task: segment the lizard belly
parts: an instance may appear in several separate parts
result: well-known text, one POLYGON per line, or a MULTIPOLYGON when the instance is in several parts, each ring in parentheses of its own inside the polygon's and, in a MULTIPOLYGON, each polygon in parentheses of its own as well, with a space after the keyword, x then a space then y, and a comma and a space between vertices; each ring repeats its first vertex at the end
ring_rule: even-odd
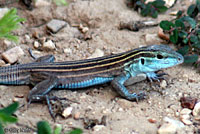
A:
POLYGON ((110 82, 115 78, 111 77, 96 77, 94 78, 88 79, 80 81, 74 81, 70 83, 64 84, 62 83, 56 86, 55 88, 67 88, 72 89, 79 88, 83 88, 96 85, 103 84, 109 82, 110 82))

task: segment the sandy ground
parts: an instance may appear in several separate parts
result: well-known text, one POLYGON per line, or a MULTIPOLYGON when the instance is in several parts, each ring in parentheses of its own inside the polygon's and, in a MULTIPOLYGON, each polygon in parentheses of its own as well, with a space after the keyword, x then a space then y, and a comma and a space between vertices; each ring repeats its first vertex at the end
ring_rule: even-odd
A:
MULTIPOLYGON (((151 86, 149 82, 144 81, 127 88, 139 91, 147 91, 147 99, 137 102, 130 102, 120 97, 113 89, 110 85, 106 85, 79 90, 73 92, 69 90, 52 91, 53 94, 59 97, 67 97, 68 99, 78 101, 80 104, 63 101, 64 105, 69 104, 73 109, 72 114, 69 118, 64 118, 60 116, 56 116, 56 122, 53 121, 49 114, 46 104, 38 103, 31 104, 29 108, 26 108, 27 102, 27 96, 31 87, 27 86, 0 86, 0 102, 1 106, 6 106, 11 103, 17 98, 21 105, 26 105, 18 110, 16 114, 19 119, 19 123, 30 127, 35 128, 38 121, 47 120, 53 127, 56 124, 62 124, 64 132, 74 127, 82 128, 84 133, 107 134, 156 134, 158 129, 163 123, 163 118, 168 117, 179 121, 176 113, 182 109, 180 105, 180 98, 184 94, 194 97, 198 97, 200 93, 199 90, 200 79, 199 74, 196 69, 189 66, 180 65, 175 67, 163 70, 170 75, 167 76, 168 84, 164 89, 157 85, 151 86), (88 125, 87 120, 99 120, 100 125, 102 118, 106 118, 105 125, 99 131, 92 129, 85 129, 88 125), (155 123, 149 123, 149 119, 155 120, 155 123), (23 96, 22 98, 15 96, 23 96)), ((54 5, 34 8, 32 11, 25 10, 25 8, 17 5, 19 15, 27 20, 16 33, 20 38, 19 46, 24 50, 25 55, 19 59, 19 63, 26 63, 33 61, 28 53, 28 48, 32 48, 39 55, 54 54, 57 61, 85 59, 89 57, 94 53, 96 49, 100 49, 107 55, 114 53, 126 51, 144 45, 148 45, 153 44, 145 41, 145 35, 157 33, 158 27, 143 29, 138 32, 134 32, 126 30, 119 30, 118 28, 120 21, 152 20, 152 18, 142 17, 136 12, 129 9, 123 0, 111 0, 107 1, 99 0, 75 0, 69 2, 68 6, 64 7, 57 7, 54 5), (46 23, 52 19, 58 19, 67 21, 68 25, 56 34, 49 35, 46 31, 46 23), (38 50, 33 47, 33 41, 38 40, 40 41, 44 39, 49 39, 56 43, 56 50, 48 51, 38 50), (92 38, 87 40, 83 40, 83 35, 78 28, 80 24, 89 28, 92 38), (71 53, 64 53, 65 48, 71 49, 71 53), (39 39, 34 39, 33 35, 39 35, 39 39), (26 35, 30 35, 30 39, 26 39, 26 35)), ((177 2, 175 6, 154 20, 159 21, 163 19, 169 19, 173 17, 168 14, 179 9, 187 9, 190 3, 186 0, 182 0, 177 2)), ((198 128, 194 125, 186 125, 180 133, 191 134, 198 128)), ((152 42, 157 45, 165 42, 158 40, 152 42)), ((23 128, 22 126, 16 125, 9 127, 23 128)), ((1 47, 1 52, 10 48, 1 47)), ((93 124, 98 123, 94 121, 93 124)))

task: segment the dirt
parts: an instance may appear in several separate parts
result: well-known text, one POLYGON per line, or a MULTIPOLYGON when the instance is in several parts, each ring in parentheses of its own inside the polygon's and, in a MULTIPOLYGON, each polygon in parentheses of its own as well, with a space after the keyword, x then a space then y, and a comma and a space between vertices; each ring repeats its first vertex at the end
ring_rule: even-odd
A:
MULTIPOLYGON (((40 103, 32 103, 27 109, 27 95, 32 87, 28 86, 0 86, 0 101, 1 106, 7 106, 17 99, 22 107, 16 112, 19 122, 23 126, 17 125, 8 126, 8 128, 20 128, 25 129, 27 125, 32 128, 36 128, 36 122, 43 120, 47 120, 53 127, 56 124, 62 124, 64 133, 74 127, 83 129, 84 133, 107 134, 156 134, 158 129, 163 123, 163 118, 168 117, 176 120, 180 120, 176 113, 181 111, 180 99, 184 94, 190 96, 199 98, 199 89, 200 79, 199 74, 196 69, 190 66, 180 65, 167 69, 163 70, 170 75, 166 76, 168 83, 166 87, 162 88, 155 83, 151 85, 148 81, 143 81, 127 88, 139 91, 145 91, 148 97, 142 101, 136 102, 128 101, 122 98, 114 91, 112 87, 108 84, 102 86, 92 87, 82 90, 71 91, 69 90, 55 90, 51 92, 61 98, 65 97, 71 100, 77 101, 79 103, 72 103, 68 101, 62 101, 63 105, 69 105, 73 108, 72 115, 67 118, 57 115, 55 123, 51 117, 46 104, 40 103), (98 125, 103 124, 104 127, 98 131, 94 128, 88 129, 84 128, 92 124, 86 123, 89 120, 99 120, 92 123, 98 125), (105 124, 101 122, 102 118, 106 118, 105 124), (156 120, 152 124, 149 120, 156 120)), ((145 41, 145 34, 156 34, 159 27, 148 28, 135 32, 118 29, 120 21, 153 20, 149 17, 142 17, 136 12, 126 7, 125 0, 111 0, 107 1, 97 0, 70 0, 67 6, 56 6, 52 4, 49 6, 36 7, 31 11, 27 10, 24 6, 16 4, 12 5, 17 8, 19 16, 27 19, 15 33, 19 36, 20 40, 18 45, 24 50, 25 56, 19 58, 19 63, 27 63, 33 61, 28 52, 28 48, 32 48, 38 56, 52 54, 56 57, 56 61, 87 59, 98 49, 103 51, 105 56, 114 53, 123 52, 141 46, 152 44, 145 41), (48 33, 45 24, 52 19, 57 19, 67 21, 68 25, 56 34, 48 33), (56 45, 56 50, 49 51, 45 51, 41 49, 34 49, 33 44, 36 40, 40 42, 47 40, 52 40, 56 45), (80 24, 89 28, 89 38, 86 39, 84 34, 78 28, 80 24), (71 49, 71 53, 64 53, 65 48, 71 49), (31 39, 26 39, 27 34, 31 39)), ((159 22, 164 19, 172 19, 170 12, 180 9, 185 11, 191 3, 186 0, 178 1, 176 5, 163 14, 159 15, 157 19, 152 19, 159 22)), ((186 125, 180 133, 191 134, 198 128, 194 125, 186 125)), ((161 44, 166 43, 165 41, 155 40, 154 44, 161 44)), ((10 48, 1 47, 1 52, 5 51, 10 48)))

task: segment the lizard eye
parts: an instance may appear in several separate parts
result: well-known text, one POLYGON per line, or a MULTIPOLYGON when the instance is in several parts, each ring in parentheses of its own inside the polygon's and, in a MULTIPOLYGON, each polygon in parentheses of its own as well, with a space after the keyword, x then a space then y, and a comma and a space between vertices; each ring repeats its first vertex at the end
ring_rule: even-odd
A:
POLYGON ((141 64, 144 65, 144 61, 145 62, 143 58, 141 58, 141 64))
POLYGON ((164 57, 162 55, 158 54, 157 57, 159 59, 163 59, 164 57))

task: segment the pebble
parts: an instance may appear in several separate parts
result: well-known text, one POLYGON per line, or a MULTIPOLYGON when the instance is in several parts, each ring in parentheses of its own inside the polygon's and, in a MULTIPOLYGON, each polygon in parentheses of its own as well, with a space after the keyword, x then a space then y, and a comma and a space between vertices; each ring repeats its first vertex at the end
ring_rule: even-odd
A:
POLYGON ((134 84, 138 82, 140 82, 144 80, 146 80, 147 77, 146 74, 145 74, 141 73, 143 74, 139 74, 135 77, 132 77, 130 78, 126 81, 125 81, 124 85, 127 86, 133 85, 134 84))
POLYGON ((23 56, 24 54, 23 50, 18 46, 15 47, 8 50, 3 53, 2 54, 2 58, 5 59, 8 63, 12 63, 11 64, 16 62, 17 61, 19 57, 23 56))
POLYGON ((25 38, 27 41, 31 39, 29 35, 27 34, 26 33, 25 38))
POLYGON ((101 57, 104 56, 104 52, 100 49, 97 48, 94 53, 90 56, 89 55, 88 59, 93 58, 101 57))
POLYGON ((80 29, 82 33, 85 33, 89 31, 89 28, 88 27, 84 27, 81 23, 79 26, 79 30, 80 29))
POLYGON ((151 118, 147 120, 151 123, 156 123, 157 122, 156 119, 152 118, 151 118))
POLYGON ((171 119, 167 117, 165 117, 164 120, 166 123, 163 124, 158 130, 158 134, 176 134, 177 131, 182 128, 185 127, 183 123, 179 121, 172 119, 171 119))
POLYGON ((193 117, 194 115, 195 120, 200 120, 200 102, 198 102, 194 107, 193 112, 192 110, 193 117))
POLYGON ((61 30, 61 29, 67 25, 68 24, 64 21, 55 19, 52 19, 51 21, 47 23, 47 27, 51 32, 56 33, 61 30))
POLYGON ((3 46, 6 48, 10 48, 8 47, 14 46, 14 43, 10 41, 5 39, 4 41, 3 39, 3 46))
POLYGON ((4 66, 5 64, 5 62, 4 61, 0 59, 0 66, 4 66))
POLYGON ((176 126, 172 124, 168 123, 167 124, 163 124, 158 130, 158 134, 175 134, 177 130, 176 126))
POLYGON ((2 18, 3 17, 5 13, 6 13, 10 10, 7 8, 0 8, 0 18, 2 18))
POLYGON ((78 112, 74 114, 74 119, 76 119, 76 120, 80 118, 80 112, 78 112))
POLYGON ((64 53, 68 55, 72 54, 72 50, 69 48, 65 48, 64 51, 64 53))
POLYGON ((70 116, 72 113, 73 108, 72 107, 69 107, 65 108, 62 114, 64 118, 65 117, 66 118, 70 116))
POLYGON ((36 0, 35 3, 35 7, 49 6, 50 6, 51 3, 47 1, 43 0, 36 0))
POLYGON ((167 87, 167 83, 166 80, 162 80, 160 83, 160 87, 162 88, 166 88, 167 87))
POLYGON ((180 119, 183 123, 187 125, 191 125, 192 123, 190 114, 192 113, 192 110, 188 109, 189 108, 185 108, 181 110, 180 113, 180 119))
POLYGON ((40 43, 38 41, 34 41, 34 48, 36 48, 36 49, 40 47, 40 43))
POLYGON ((56 47, 54 43, 53 44, 52 40, 48 40, 47 42, 44 42, 42 47, 44 48, 42 49, 49 50, 54 50, 56 47))
POLYGON ((95 125, 93 128, 94 131, 99 131, 103 129, 104 128, 106 127, 103 125, 95 125))

